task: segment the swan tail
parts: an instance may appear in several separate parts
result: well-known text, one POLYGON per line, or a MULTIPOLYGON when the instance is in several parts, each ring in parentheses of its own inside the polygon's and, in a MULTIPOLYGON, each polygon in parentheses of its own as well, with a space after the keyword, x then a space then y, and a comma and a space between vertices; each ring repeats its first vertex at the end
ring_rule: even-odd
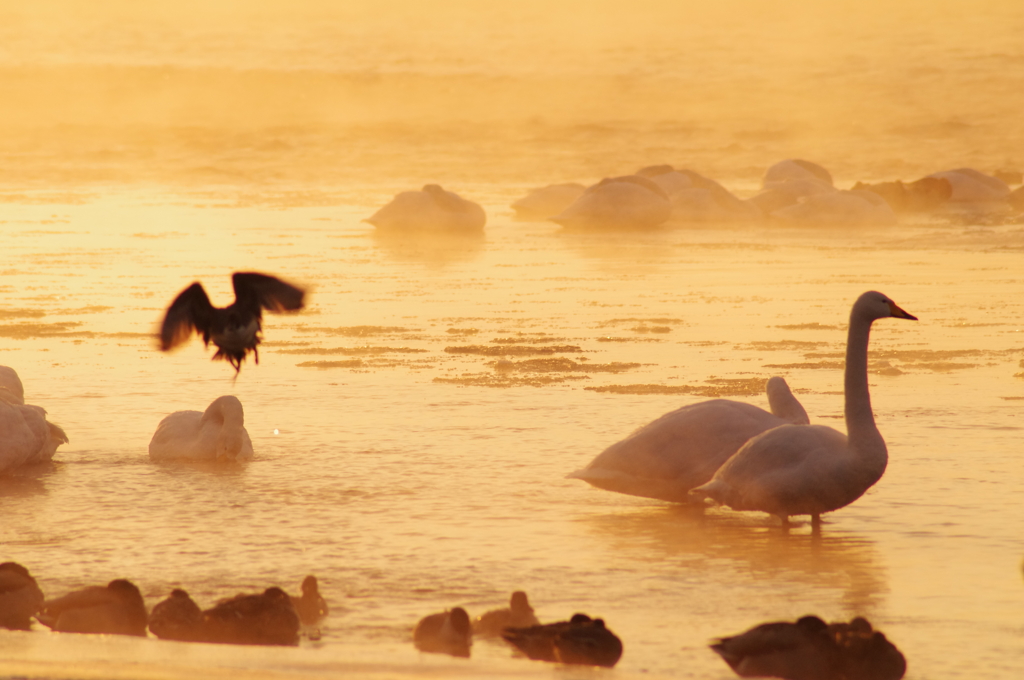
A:
POLYGON ((713 478, 712 480, 689 491, 690 498, 696 501, 712 502, 715 504, 723 504, 727 486, 724 482, 713 478))

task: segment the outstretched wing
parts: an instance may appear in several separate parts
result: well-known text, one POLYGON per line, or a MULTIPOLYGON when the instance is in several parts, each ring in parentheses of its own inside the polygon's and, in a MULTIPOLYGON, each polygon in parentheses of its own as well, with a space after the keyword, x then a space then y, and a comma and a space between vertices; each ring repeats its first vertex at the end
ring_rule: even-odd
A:
POLYGON ((162 324, 160 334, 161 350, 167 351, 184 342, 189 338, 194 330, 203 334, 205 340, 210 335, 214 309, 203 287, 197 281, 180 293, 168 308, 162 324))
POLYGON ((305 290, 292 285, 272 276, 251 272, 236 272, 231 276, 236 298, 236 303, 243 308, 248 308, 252 305, 273 312, 295 311, 303 308, 305 290))

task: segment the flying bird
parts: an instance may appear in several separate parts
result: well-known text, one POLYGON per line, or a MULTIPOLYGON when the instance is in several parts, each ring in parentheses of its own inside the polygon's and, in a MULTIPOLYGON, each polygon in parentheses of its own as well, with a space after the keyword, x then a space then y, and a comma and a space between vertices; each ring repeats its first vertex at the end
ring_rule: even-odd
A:
POLYGON ((301 310, 304 305, 305 290, 268 275, 252 272, 236 272, 231 276, 236 300, 225 308, 213 307, 201 283, 195 282, 179 294, 167 309, 160 331, 160 349, 167 351, 185 342, 195 332, 201 336, 206 346, 212 341, 218 348, 213 360, 224 358, 235 368, 237 377, 242 362, 251 350, 258 365, 258 345, 261 341, 262 311, 280 312, 301 310))

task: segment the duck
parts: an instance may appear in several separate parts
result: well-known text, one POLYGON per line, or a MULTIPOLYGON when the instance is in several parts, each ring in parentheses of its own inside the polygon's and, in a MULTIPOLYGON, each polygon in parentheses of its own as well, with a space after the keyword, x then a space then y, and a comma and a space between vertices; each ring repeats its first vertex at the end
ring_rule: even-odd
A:
POLYGON ((16 562, 2 562, 0 566, 0 628, 27 631, 31 629, 32 618, 43 608, 44 596, 35 579, 24 566, 16 562))
POLYGON ((569 474, 567 478, 583 480, 595 487, 615 492, 679 503, 691 503, 690 490, 709 481, 720 466, 750 439, 770 429, 787 423, 806 424, 810 423, 806 410, 795 397, 785 379, 779 376, 772 376, 765 383, 771 413, 747 403, 726 399, 714 399, 687 405, 667 413, 605 449, 585 467, 569 474))
POLYGON ((819 224, 842 226, 875 225, 890 225, 895 223, 897 219, 896 213, 883 197, 874 192, 865 190, 844 190, 818 193, 800 198, 797 203, 770 212, 770 218, 783 222, 802 225, 819 224))
POLYGON ((416 625, 413 632, 414 646, 421 651, 432 653, 442 653, 458 657, 469 658, 472 641, 472 625, 467 611, 461 607, 455 607, 446 611, 425 616, 416 625))
POLYGON ((223 600, 213 607, 203 611, 198 638, 203 642, 249 645, 263 645, 294 646, 298 645, 300 622, 290 597, 279 587, 273 586, 258 594, 242 594, 223 600))
POLYGON ((502 637, 531 659, 565 664, 613 667, 621 657, 623 650, 622 641, 607 628, 603 619, 593 619, 585 614, 577 613, 568 620, 549 624, 506 629, 502 637))
POLYGON ((693 489, 690 494, 736 510, 762 511, 779 517, 785 527, 792 515, 811 515, 813 527, 820 527, 821 514, 841 508, 853 502, 882 477, 888 462, 887 448, 874 420, 868 387, 867 354, 871 325, 875 320, 886 318, 918 320, 885 295, 876 291, 868 291, 858 297, 851 309, 848 332, 844 384, 847 435, 827 426, 803 424, 788 424, 775 427, 752 438, 721 466, 710 481, 693 489))
POLYGON ((711 644, 710 648, 722 658, 736 674, 742 677, 771 677, 789 680, 843 680, 841 651, 829 631, 828 625, 819 617, 810 614, 793 622, 774 622, 761 624, 739 635, 720 638, 711 644))
POLYGON ((0 474, 25 466, 51 462, 59 445, 70 443, 67 435, 61 427, 47 420, 47 412, 41 407, 25 403, 23 385, 16 371, 9 366, 0 366, 0 474))
POLYGON ((241 402, 236 396, 226 395, 214 399, 204 412, 192 410, 179 411, 169 414, 161 420, 149 444, 149 457, 153 461, 182 460, 228 462, 251 460, 254 454, 251 440, 244 426, 244 416, 241 402))
POLYGON ((1004 180, 981 172, 972 168, 959 168, 930 174, 926 177, 946 179, 952 186, 952 194, 949 200, 956 203, 982 203, 1006 200, 1010 193, 1010 188, 1004 180))
POLYGON ((148 627, 150 632, 160 639, 180 641, 198 641, 201 637, 200 629, 203 619, 203 612, 186 591, 180 588, 174 588, 169 596, 153 607, 148 619, 148 627))
POLYGON ((234 368, 236 378, 242 363, 250 352, 254 355, 255 364, 259 364, 258 345, 262 342, 262 310, 278 313, 301 310, 304 306, 305 290, 276 277, 256 272, 234 272, 231 277, 236 300, 225 308, 214 307, 201 283, 196 281, 179 294, 168 307, 162 322, 159 335, 160 349, 166 352, 186 342, 194 332, 201 336, 206 347, 212 341, 218 348, 212 359, 224 359, 234 368))
POLYGON ((828 630, 840 649, 843 669, 843 680, 900 680, 905 674, 907 665, 904 655, 880 631, 874 630, 871 624, 863 617, 857 616, 849 622, 836 622, 828 625, 828 630))
POLYGON ((148 619, 144 600, 137 586, 127 579, 114 579, 105 586, 90 586, 51 600, 46 600, 42 609, 36 616, 37 620, 57 632, 112 634, 145 637, 148 619))
POLYGON ((301 587, 302 596, 297 597, 291 596, 292 604, 303 625, 315 625, 329 613, 328 605, 319 592, 317 578, 312 575, 307 575, 302 582, 301 587))
POLYGON ((479 232, 484 229, 486 222, 486 213, 480 205, 443 188, 437 184, 428 184, 418 191, 407 191, 399 193, 388 203, 364 221, 383 231, 404 231, 479 232))
POLYGON ((575 230, 600 229, 649 229, 659 226, 668 220, 672 213, 671 203, 665 191, 650 179, 636 175, 606 178, 591 186, 575 201, 559 214, 549 219, 568 229, 575 230))
POLYGON ((509 607, 491 610, 477 617, 473 622, 473 634, 485 637, 500 637, 506 628, 513 627, 517 628, 534 626, 540 623, 536 616, 525 592, 521 591, 516 591, 511 594, 509 607))
POLYGON ((515 212, 516 217, 520 219, 546 219, 563 211, 585 192, 586 188, 583 184, 574 182, 549 185, 531 190, 527 195, 514 201, 510 206, 515 212))

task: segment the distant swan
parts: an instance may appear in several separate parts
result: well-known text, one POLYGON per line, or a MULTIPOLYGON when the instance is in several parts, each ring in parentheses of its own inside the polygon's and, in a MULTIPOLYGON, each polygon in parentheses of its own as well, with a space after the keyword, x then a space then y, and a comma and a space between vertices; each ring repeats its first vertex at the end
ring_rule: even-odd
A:
POLYGON ((867 353, 871 323, 875 320, 888 317, 917 320, 881 293, 870 291, 861 295, 853 305, 850 316, 845 367, 845 416, 849 436, 823 425, 784 425, 767 431, 750 440, 716 472, 712 480, 690 492, 694 497, 706 497, 735 510, 763 511, 780 517, 785 525, 789 516, 810 514, 815 527, 820 523, 820 515, 851 504, 882 477, 888 461, 886 445, 875 424, 868 388, 867 353))
POLYGON ((672 209, 668 194, 652 180, 636 175, 604 179, 589 188, 574 202, 558 215, 549 219, 569 229, 645 229, 657 227, 669 219, 672 209))
POLYGON ((819 164, 800 159, 788 159, 776 163, 767 169, 762 179, 762 184, 766 189, 771 183, 791 180, 811 180, 830 187, 834 186, 834 181, 829 171, 819 164))
POLYGON ((675 502, 692 502, 687 492, 711 479, 717 469, 747 441, 762 432, 787 423, 809 424, 808 415, 783 378, 776 376, 765 382, 771 413, 750 404, 726 399, 715 399, 687 405, 666 414, 637 430, 627 438, 608 447, 584 468, 571 473, 568 477, 583 480, 596 487, 617 492, 675 502))
POLYGON ((251 440, 243 424, 244 416, 241 402, 235 396, 227 395, 215 399, 204 412, 194 411, 179 411, 166 416, 159 424, 149 445, 149 455, 152 460, 186 460, 231 461, 251 459, 254 454, 251 440))
POLYGON ((6 366, 0 366, 0 474, 22 466, 43 463, 52 460, 58 446, 69 441, 62 428, 46 420, 46 412, 41 406, 25 405, 23 385, 15 370, 6 366))
POLYGON ((443 653, 459 657, 469 657, 472 643, 472 628, 469 616, 465 609, 457 607, 450 610, 429 615, 420 620, 413 631, 414 646, 421 651, 435 653, 443 653))
POLYGON ((770 214, 773 219, 795 224, 818 224, 826 226, 887 225, 896 223, 896 214, 885 199, 876 193, 864 189, 854 191, 837 191, 825 192, 803 197, 795 204, 774 211, 770 214))
POLYGON ((364 220, 381 230, 407 231, 432 231, 475 232, 483 229, 486 222, 486 214, 481 206, 435 184, 427 184, 419 191, 408 191, 399 193, 388 203, 370 217, 364 220))
POLYGON ((952 187, 952 194, 949 200, 956 202, 979 202, 1002 201, 1006 199, 1010 193, 1010 189, 1006 182, 999 178, 985 174, 971 168, 960 168, 952 170, 939 172, 931 174, 927 177, 947 179, 952 187))
POLYGON ((526 627, 540 624, 529 601, 526 593, 522 591, 514 591, 511 596, 509 607, 487 611, 482 615, 476 618, 473 623, 473 634, 486 637, 499 637, 507 627, 526 627))
POLYGON ((525 196, 510 204, 519 219, 547 219, 560 213, 582 195, 587 188, 580 183, 562 183, 550 185, 532 190, 525 196))

